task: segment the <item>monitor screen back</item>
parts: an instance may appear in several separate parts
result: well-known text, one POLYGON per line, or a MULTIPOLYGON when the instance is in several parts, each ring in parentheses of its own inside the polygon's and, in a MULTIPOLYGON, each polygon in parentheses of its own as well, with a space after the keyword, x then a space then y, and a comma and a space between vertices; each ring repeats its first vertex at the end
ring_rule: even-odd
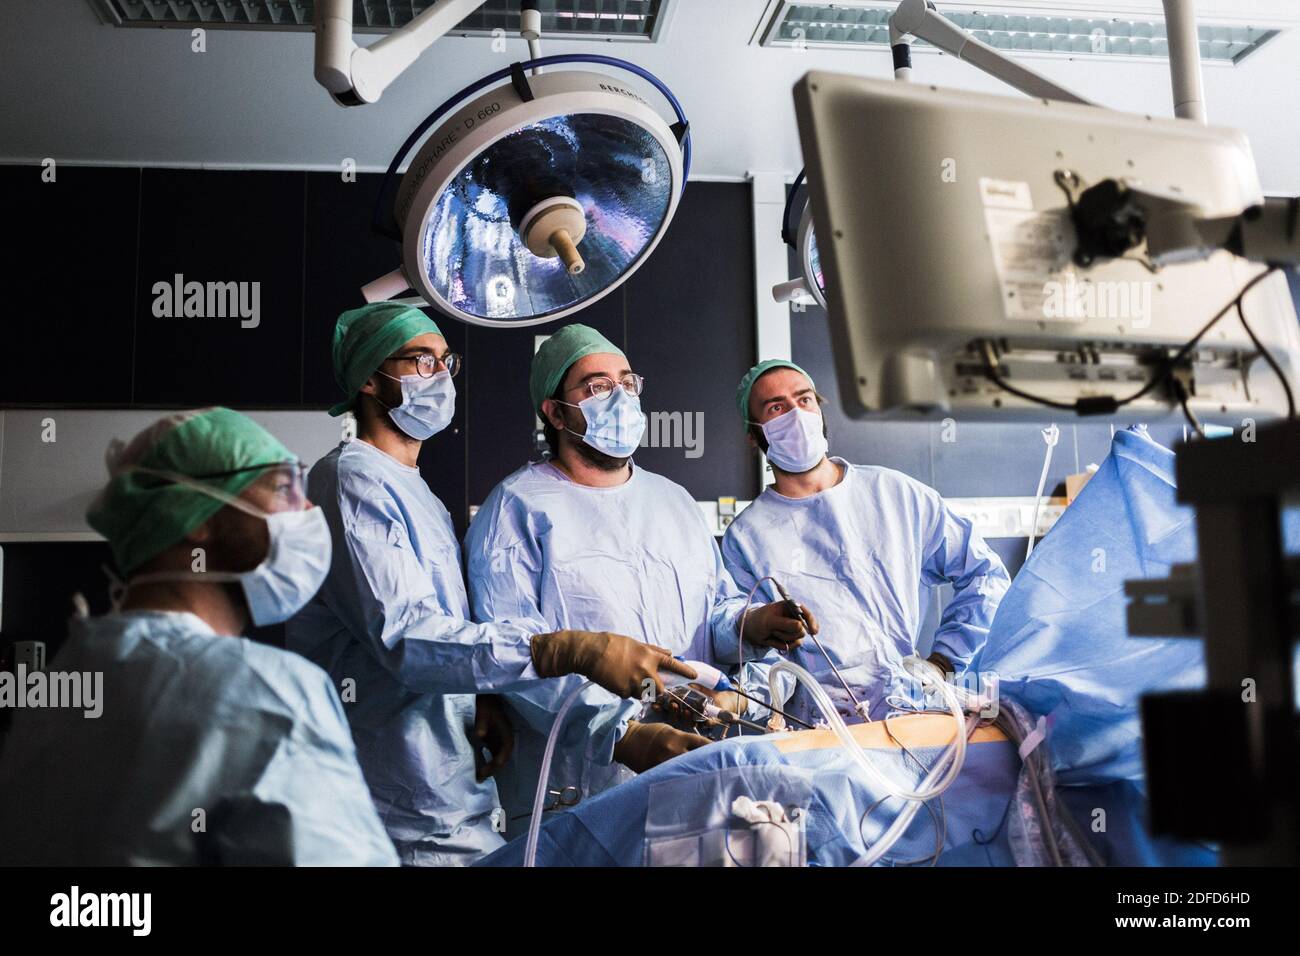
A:
MULTIPOLYGON (((1073 171, 1085 186, 1120 177, 1186 194, 1208 215, 1235 213, 1263 199, 1249 143, 1240 131, 1058 102, 981 94, 813 71, 796 84, 795 99, 844 405, 851 417, 893 412, 934 416, 960 411, 977 418, 1061 418, 1061 412, 1012 398, 972 372, 970 343, 991 337, 1043 360, 1019 368, 1020 380, 1057 397, 1101 391, 1128 395, 1151 374, 1148 367, 1126 363, 1125 355, 1186 342, 1262 268, 1225 252, 1151 272, 1137 256, 1076 268, 1068 195, 1057 180, 1057 171, 1073 171), (1098 382, 1074 384, 1053 365, 1099 355, 1118 358, 1098 382)), ((1243 302, 1257 334, 1293 375, 1299 345, 1294 308, 1283 275, 1263 281, 1243 302)), ((1223 391, 1225 417, 1279 409, 1279 390, 1264 383, 1266 368, 1256 389, 1245 385, 1223 391)), ((1241 325, 1231 315, 1218 323, 1202 345, 1225 353, 1254 351, 1241 325)), ((1129 418, 1180 414, 1167 397, 1157 394, 1125 411, 1129 418)))

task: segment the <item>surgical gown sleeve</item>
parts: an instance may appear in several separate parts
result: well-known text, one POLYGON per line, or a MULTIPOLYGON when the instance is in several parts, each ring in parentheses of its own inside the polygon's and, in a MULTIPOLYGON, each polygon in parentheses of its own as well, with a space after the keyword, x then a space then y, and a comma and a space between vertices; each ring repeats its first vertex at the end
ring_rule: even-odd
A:
MULTIPOLYGON (((354 635, 362 635, 377 660, 412 692, 444 694, 497 692, 538 679, 529 654, 532 633, 526 622, 473 623, 447 613, 407 531, 407 525, 398 502, 376 481, 367 487, 350 489, 339 497, 344 513, 342 541, 335 540, 334 547, 342 550, 348 574, 331 574, 327 601, 354 635)), ((453 546, 447 557, 459 564, 459 556, 453 546)))
POLYGON ((249 741, 242 720, 217 730, 216 736, 255 752, 264 762, 246 790, 227 795, 205 812, 205 829, 196 836, 204 861, 224 865, 397 866, 397 854, 379 819, 355 756, 354 744, 339 699, 326 674, 304 660, 282 660, 259 668, 260 682, 249 686, 249 694, 272 690, 280 708, 287 707, 294 716, 283 737, 249 741))
MULTIPOLYGON (((506 618, 542 633, 569 627, 567 620, 548 621, 541 607, 543 563, 531 516, 523 502, 498 486, 485 502, 471 524, 466 537, 467 573, 473 618, 482 622, 506 618)), ((568 711, 557 747, 582 751, 586 759, 603 766, 612 763, 614 746, 643 705, 638 701, 620 699, 600 687, 589 687, 568 711)), ((548 736, 566 697, 585 680, 579 675, 543 680, 508 696, 510 704, 539 733, 548 736)), ((561 533, 559 528, 550 528, 551 535, 561 533)))
POLYGON ((936 491, 916 482, 910 482, 921 499, 919 505, 924 538, 921 582, 933 586, 951 583, 954 596, 944 609, 931 649, 948 658, 960 673, 984 644, 998 606, 1011 581, 1001 560, 975 530, 971 521, 952 512, 936 491))

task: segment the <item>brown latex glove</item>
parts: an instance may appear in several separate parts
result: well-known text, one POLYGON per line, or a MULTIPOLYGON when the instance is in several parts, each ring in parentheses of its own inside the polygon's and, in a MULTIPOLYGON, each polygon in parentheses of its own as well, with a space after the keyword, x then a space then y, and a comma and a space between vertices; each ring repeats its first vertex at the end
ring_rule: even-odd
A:
MULTIPOLYGON (((699 715, 684 705, 681 700, 669 692, 660 696, 655 701, 654 708, 677 726, 691 726, 701 719, 699 715)), ((703 695, 712 703, 722 709, 737 714, 743 714, 745 709, 743 699, 734 692, 708 689, 692 683, 689 688, 703 695)))
POLYGON ((945 680, 955 673, 952 663, 941 653, 935 652, 930 654, 927 660, 938 668, 942 674, 945 680))
POLYGON ((476 778, 480 783, 492 776, 508 762, 514 748, 514 729, 500 697, 493 695, 477 695, 476 700, 476 714, 473 732, 473 742, 476 754, 485 748, 492 756, 487 762, 476 768, 476 778))
MULTIPOLYGON (((748 610, 743 637, 746 641, 757 646, 785 650, 798 646, 808 631, 801 620, 789 611, 786 601, 776 601, 769 604, 748 610)), ((805 606, 799 605, 811 626, 811 634, 819 633, 819 626, 814 616, 805 606)))
POLYGON ((695 670, 682 662, 674 659, 669 650, 613 633, 567 630, 533 636, 531 644, 533 665, 541 677, 556 677, 574 673, 582 675, 620 697, 649 700, 665 691, 659 672, 662 668, 692 679, 697 676, 695 670))
POLYGON ((678 730, 667 724, 662 723, 648 724, 630 720, 625 734, 614 747, 614 758, 635 772, 642 773, 670 759, 708 744, 709 740, 702 736, 678 730))

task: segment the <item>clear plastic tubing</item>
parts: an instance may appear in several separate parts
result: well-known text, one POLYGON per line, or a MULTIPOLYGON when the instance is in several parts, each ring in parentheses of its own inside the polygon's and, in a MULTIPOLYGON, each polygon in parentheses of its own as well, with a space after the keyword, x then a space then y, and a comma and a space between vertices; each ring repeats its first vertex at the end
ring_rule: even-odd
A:
POLYGON ((789 673, 803 686, 858 767, 890 795, 910 802, 880 840, 876 841, 866 856, 854 865, 870 865, 883 856, 902 834, 923 803, 940 795, 955 781, 964 764, 969 727, 954 689, 944 681, 925 680, 929 685, 934 686, 945 699, 956 725, 956 735, 953 742, 938 759, 917 790, 911 790, 899 784, 869 759, 864 748, 854 739, 825 691, 810 673, 790 661, 779 661, 769 671, 769 681, 774 693, 776 679, 781 672, 789 673))
POLYGON ((582 681, 565 699, 554 720, 543 755, 525 849, 524 867, 534 868, 545 797, 549 781, 550 769, 559 734, 569 710, 583 691, 593 684, 589 681, 582 681))

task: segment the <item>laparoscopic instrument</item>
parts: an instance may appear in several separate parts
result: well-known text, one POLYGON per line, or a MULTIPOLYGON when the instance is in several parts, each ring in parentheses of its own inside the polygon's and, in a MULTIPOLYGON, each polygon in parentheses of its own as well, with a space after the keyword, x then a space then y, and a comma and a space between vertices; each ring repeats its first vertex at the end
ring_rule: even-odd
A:
MULTIPOLYGON (((715 691, 723 691, 735 693, 739 696, 808 729, 812 729, 812 725, 784 712, 768 703, 750 695, 733 684, 721 670, 703 662, 677 657, 697 672, 696 678, 687 678, 674 672, 660 671, 660 676, 667 690, 693 684, 715 691)), ((739 718, 730 712, 709 702, 703 710, 708 717, 726 723, 733 723, 766 732, 765 728, 739 718)))
POLYGON ((772 582, 785 603, 787 612, 802 622, 808 635, 827 662, 835 676, 852 702, 855 713, 865 720, 869 720, 869 709, 864 703, 859 701, 833 661, 813 631, 811 624, 800 605, 792 598, 787 589, 773 577, 772 582))

